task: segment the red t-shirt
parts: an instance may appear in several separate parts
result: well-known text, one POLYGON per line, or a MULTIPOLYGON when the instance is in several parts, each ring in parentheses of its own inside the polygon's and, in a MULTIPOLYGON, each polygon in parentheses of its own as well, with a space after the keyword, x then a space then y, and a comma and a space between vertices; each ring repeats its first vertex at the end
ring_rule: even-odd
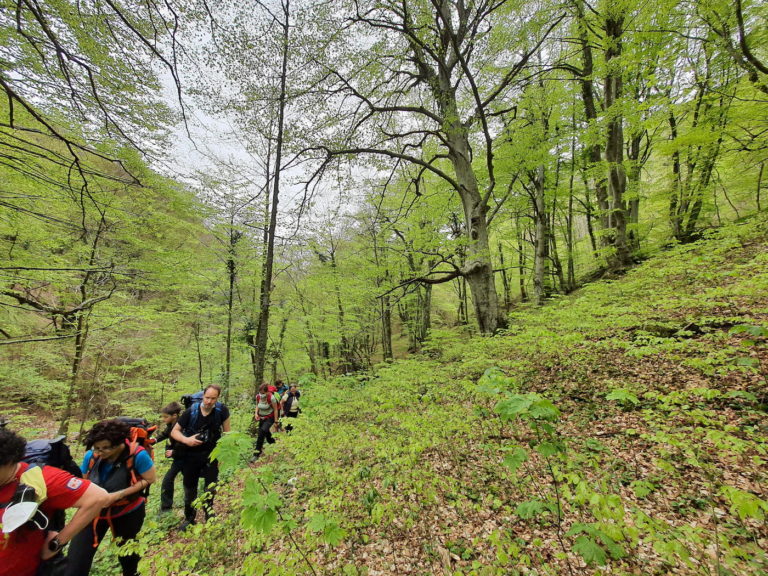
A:
MULTIPOLYGON (((0 533, 0 576, 34 576, 41 560, 40 555, 46 536, 46 531, 23 527, 9 534, 0 533)), ((47 489, 47 497, 40 508, 47 516, 58 510, 70 508, 80 499, 90 485, 90 481, 77 478, 62 470, 45 465, 42 470, 47 489)), ((22 473, 28 469, 29 465, 23 462, 17 472, 16 481, 0 487, 0 504, 11 500, 18 485, 18 481, 22 473)), ((5 510, 3 507, 0 511, 0 524, 5 510)))

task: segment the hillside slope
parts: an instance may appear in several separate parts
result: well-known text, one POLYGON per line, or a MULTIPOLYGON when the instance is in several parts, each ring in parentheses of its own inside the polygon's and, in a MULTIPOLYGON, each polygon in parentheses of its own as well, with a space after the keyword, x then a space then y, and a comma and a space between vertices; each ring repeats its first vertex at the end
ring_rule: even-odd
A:
MULTIPOLYGON (((230 574, 476 574, 714 574, 755 575, 768 573, 768 482, 766 422, 768 353, 768 228, 765 216, 718 230, 698 243, 675 247, 618 279, 596 283, 539 309, 524 306, 513 312, 507 335, 474 340, 456 332, 437 332, 421 356, 379 367, 371 376, 348 377, 304 387, 303 414, 290 435, 284 433, 255 467, 234 466, 218 501, 219 520, 162 544, 145 562, 154 573, 230 574)), ((233 433, 222 448, 222 461, 235 463, 248 449, 248 439, 233 433)), ((149 539, 159 538, 160 528, 149 522, 149 539)))

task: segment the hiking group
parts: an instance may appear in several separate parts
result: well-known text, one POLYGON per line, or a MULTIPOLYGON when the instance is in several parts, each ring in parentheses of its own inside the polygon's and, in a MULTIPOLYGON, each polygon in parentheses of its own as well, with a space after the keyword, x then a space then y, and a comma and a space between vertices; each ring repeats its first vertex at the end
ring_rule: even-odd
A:
MULTIPOLYGON (((221 387, 211 384, 200 392, 182 397, 184 406, 175 401, 160 410, 165 428, 153 439, 157 427, 142 418, 115 418, 96 423, 84 436, 86 451, 79 467, 74 461, 62 436, 52 440, 26 441, 0 421, 0 576, 88 576, 98 546, 109 529, 118 548, 134 540, 143 526, 149 488, 157 479, 153 446, 166 440, 164 455, 172 464, 161 481, 160 514, 172 511, 175 477, 182 474, 184 493, 184 519, 178 528, 181 532, 196 523, 199 480, 204 480, 202 507, 206 521, 214 515, 213 504, 219 473, 218 462, 209 456, 224 433, 231 430, 229 409, 220 401, 221 387), (67 523, 66 510, 71 508, 77 510, 67 523), (68 543, 67 555, 61 551, 68 543)), ((295 385, 287 386, 278 380, 275 386, 263 384, 257 394, 252 429, 257 436, 252 463, 262 454, 264 443, 274 444, 281 417, 298 417, 300 393, 295 385)), ((124 576, 137 576, 140 557, 135 546, 117 555, 124 576)))

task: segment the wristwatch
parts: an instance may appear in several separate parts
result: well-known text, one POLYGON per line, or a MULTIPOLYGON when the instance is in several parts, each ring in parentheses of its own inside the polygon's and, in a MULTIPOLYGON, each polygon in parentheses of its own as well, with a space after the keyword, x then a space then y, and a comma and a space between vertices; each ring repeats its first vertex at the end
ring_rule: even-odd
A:
POLYGON ((58 537, 55 537, 48 542, 48 550, 52 553, 56 553, 60 551, 64 546, 60 541, 58 537))

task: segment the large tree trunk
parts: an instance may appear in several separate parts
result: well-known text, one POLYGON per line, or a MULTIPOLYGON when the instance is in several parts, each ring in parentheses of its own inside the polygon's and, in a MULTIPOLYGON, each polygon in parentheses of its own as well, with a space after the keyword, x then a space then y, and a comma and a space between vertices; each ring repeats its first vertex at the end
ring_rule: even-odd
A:
POLYGON ((604 84, 605 109, 608 114, 607 134, 605 154, 608 165, 608 185, 610 208, 610 223, 613 234, 613 243, 614 252, 609 259, 609 266, 615 270, 622 270, 631 265, 631 256, 627 236, 627 211, 624 196, 626 185, 626 175, 623 162, 623 117, 618 110, 619 101, 623 94, 622 68, 615 61, 621 57, 624 16, 619 14, 610 14, 605 20, 606 44, 605 61, 607 71, 604 84))

